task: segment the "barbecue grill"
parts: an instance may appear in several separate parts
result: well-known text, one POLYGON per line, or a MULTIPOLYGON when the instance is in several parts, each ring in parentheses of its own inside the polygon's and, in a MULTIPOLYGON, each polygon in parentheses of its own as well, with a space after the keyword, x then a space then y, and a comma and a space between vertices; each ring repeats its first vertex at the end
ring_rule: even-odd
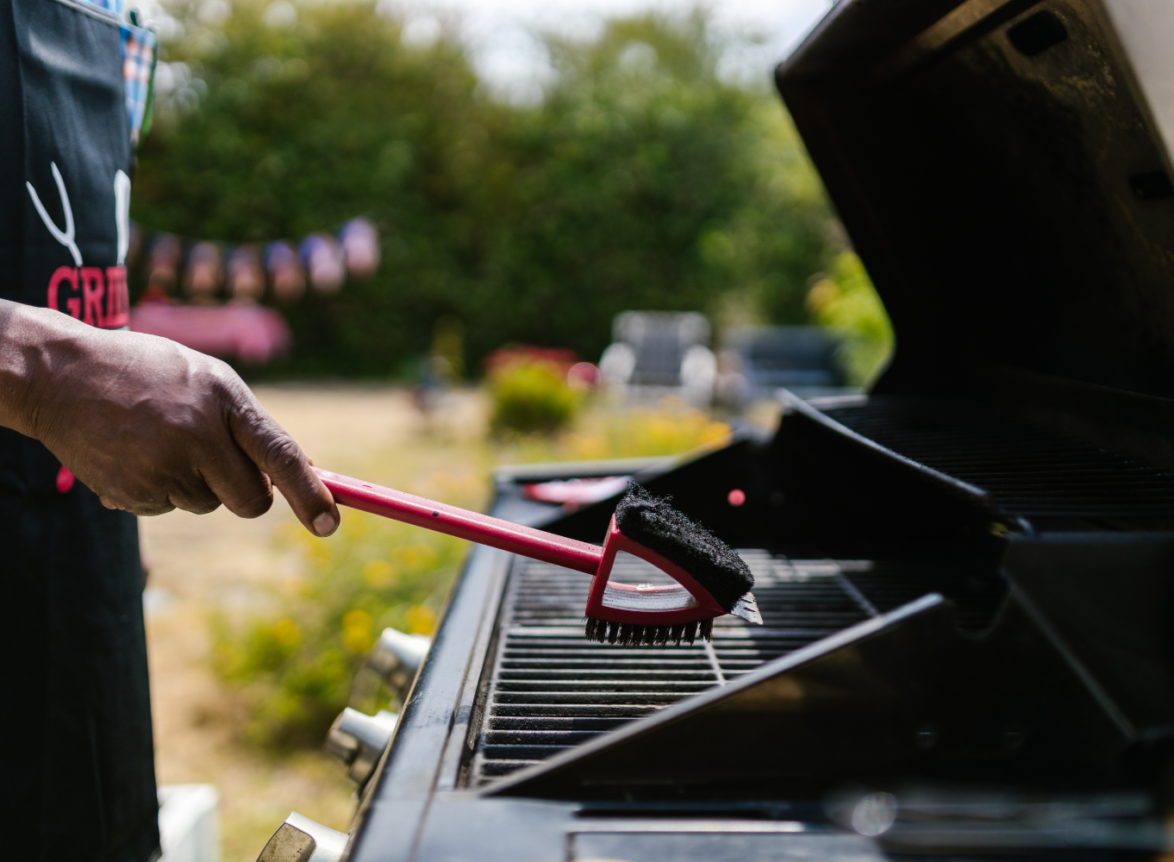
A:
MULTIPOLYGON (((725 446, 681 461, 544 467, 499 472, 493 514, 593 542, 604 533, 615 496, 568 511, 529 499, 527 484, 630 475, 738 548, 754 571, 763 627, 721 617, 711 643, 676 649, 620 649, 583 640, 584 575, 482 547, 473 550, 375 776, 366 784, 351 836, 312 839, 302 818, 286 830, 307 848, 346 844, 354 862, 405 860, 668 860, 881 859, 911 850, 938 859, 1047 852, 1067 859, 1154 855, 1164 848, 1174 714, 1174 475, 1174 194, 1167 143, 1174 134, 1174 7, 1159 0, 854 0, 840 3, 777 71, 778 87, 888 308, 898 337, 895 359, 869 395, 786 402, 777 434, 740 433, 725 446)), ((631 558, 616 573, 644 582, 655 576, 631 558)))

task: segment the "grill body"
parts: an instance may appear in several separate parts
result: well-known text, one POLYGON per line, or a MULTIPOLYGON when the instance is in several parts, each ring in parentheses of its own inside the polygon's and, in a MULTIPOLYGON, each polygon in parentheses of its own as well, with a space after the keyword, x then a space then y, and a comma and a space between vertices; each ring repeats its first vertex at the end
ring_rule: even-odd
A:
MULTIPOLYGON (((980 857, 1151 858, 1166 845, 1161 823, 1174 729, 1174 250, 1174 190, 1167 138, 1174 137, 1174 109, 1160 95, 1174 78, 1169 4, 1108 0, 845 0, 777 71, 778 86, 895 324, 898 354, 868 396, 787 403, 776 435, 741 434, 724 447, 682 461, 545 467, 500 472, 492 514, 598 543, 616 503, 614 498, 566 512, 525 499, 526 482, 628 474, 739 549, 755 573, 763 627, 719 619, 712 644, 675 649, 624 649, 587 642, 581 633, 589 577, 478 546, 472 552, 377 773, 363 794, 349 855, 356 862, 479 860, 879 860, 914 851, 926 860, 980 857)), ((639 560, 627 559, 616 576, 654 581, 639 560)))

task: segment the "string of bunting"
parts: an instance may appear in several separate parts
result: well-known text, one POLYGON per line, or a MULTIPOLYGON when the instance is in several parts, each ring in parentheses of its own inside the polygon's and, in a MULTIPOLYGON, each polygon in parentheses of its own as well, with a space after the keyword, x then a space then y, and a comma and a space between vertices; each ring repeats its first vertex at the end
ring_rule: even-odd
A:
POLYGON ((327 296, 338 293, 348 278, 359 280, 373 277, 380 264, 379 232, 371 219, 359 216, 348 221, 336 232, 316 232, 296 243, 286 240, 247 244, 229 244, 206 240, 186 240, 172 233, 157 233, 147 241, 144 226, 132 225, 128 263, 134 268, 141 258, 146 286, 130 317, 130 330, 166 337, 202 352, 251 364, 263 364, 288 353, 292 344, 289 329, 279 311, 261 304, 266 301, 288 306, 302 298, 308 289, 327 296))
POLYGON ((142 252, 146 285, 141 302, 185 302, 197 305, 215 305, 224 300, 239 302, 261 302, 268 299, 283 305, 297 302, 308 288, 326 296, 338 293, 347 279, 364 280, 376 274, 380 261, 379 229, 366 216, 349 219, 336 231, 314 232, 297 243, 286 240, 239 244, 184 238, 172 233, 156 232, 147 240, 149 228, 133 223, 129 259, 133 267, 142 252))

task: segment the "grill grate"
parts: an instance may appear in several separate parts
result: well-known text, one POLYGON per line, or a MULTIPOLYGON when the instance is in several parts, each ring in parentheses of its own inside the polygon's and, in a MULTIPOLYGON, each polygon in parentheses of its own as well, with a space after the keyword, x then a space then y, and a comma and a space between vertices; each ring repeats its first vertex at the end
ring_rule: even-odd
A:
MULTIPOLYGON (((484 695, 483 716, 466 783, 476 786, 534 763, 713 686, 720 685, 767 662, 934 590, 959 599, 963 624, 980 625, 991 617, 1002 593, 980 579, 966 581, 945 566, 878 564, 862 561, 796 560, 762 550, 741 550, 756 579, 755 593, 765 624, 753 627, 729 615, 715 621, 712 643, 663 648, 624 648, 588 642, 583 635, 583 617, 590 577, 565 568, 515 557, 499 624, 499 644, 484 695)), ((625 554, 617 559, 612 577, 627 582, 655 582, 666 577, 644 562, 625 554)))
POLYGON ((1008 514, 1029 518, 1148 519, 1174 517, 1174 475, 1084 442, 1026 426, 1001 416, 957 405, 948 408, 938 401, 929 406, 913 400, 873 398, 865 404, 822 410, 834 421, 896 453, 988 492, 998 507, 1008 514))

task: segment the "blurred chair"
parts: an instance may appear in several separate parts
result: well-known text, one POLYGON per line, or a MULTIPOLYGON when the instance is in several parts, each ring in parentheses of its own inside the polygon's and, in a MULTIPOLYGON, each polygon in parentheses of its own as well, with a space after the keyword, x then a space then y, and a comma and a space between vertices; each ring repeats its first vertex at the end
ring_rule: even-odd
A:
POLYGON ((678 396, 694 406, 705 407, 712 400, 717 372, 716 358, 706 345, 711 333, 708 321, 699 313, 655 312, 630 312, 618 314, 613 324, 613 342, 603 353, 599 366, 607 385, 631 403, 652 403, 667 395, 678 396))
POLYGON ((730 406, 739 407, 761 399, 774 397, 778 390, 784 388, 806 395, 839 392, 845 385, 844 376, 836 360, 836 354, 842 342, 840 338, 825 328, 814 326, 746 326, 731 328, 724 333, 721 360, 722 371, 718 383, 719 399, 730 406))

